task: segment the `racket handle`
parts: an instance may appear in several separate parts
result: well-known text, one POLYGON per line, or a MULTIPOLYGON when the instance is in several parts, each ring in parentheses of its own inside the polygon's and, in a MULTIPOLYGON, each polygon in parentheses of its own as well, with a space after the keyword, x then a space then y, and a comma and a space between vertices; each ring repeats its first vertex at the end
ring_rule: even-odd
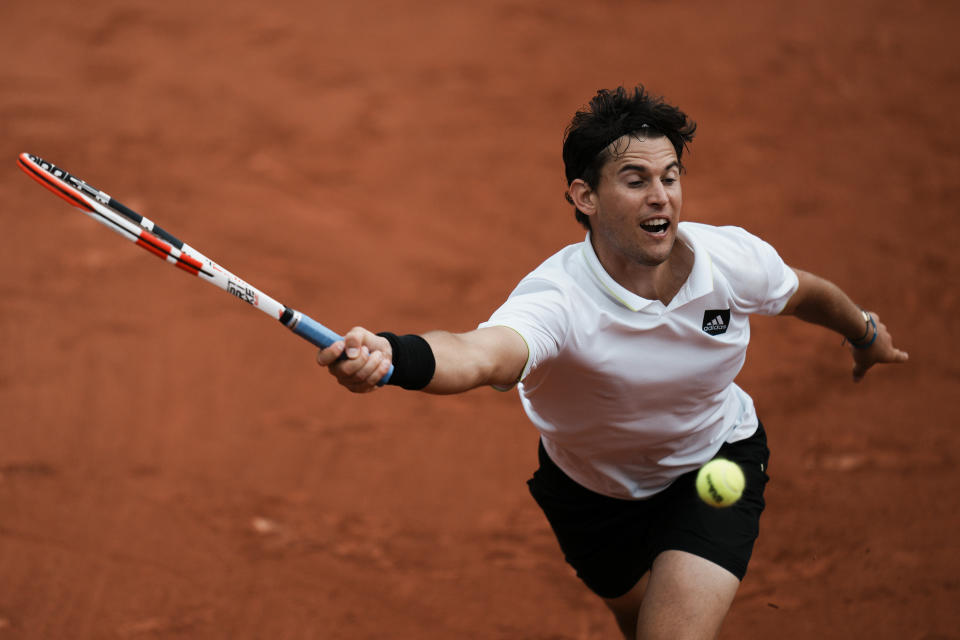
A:
MULTIPOLYGON (((287 325, 293 332, 320 348, 326 348, 335 342, 344 338, 301 312, 295 312, 295 314, 292 325, 287 325)), ((382 386, 386 384, 392 375, 394 369, 392 363, 388 371, 379 382, 377 386, 382 386)), ((341 359, 346 357, 342 354, 341 359)))

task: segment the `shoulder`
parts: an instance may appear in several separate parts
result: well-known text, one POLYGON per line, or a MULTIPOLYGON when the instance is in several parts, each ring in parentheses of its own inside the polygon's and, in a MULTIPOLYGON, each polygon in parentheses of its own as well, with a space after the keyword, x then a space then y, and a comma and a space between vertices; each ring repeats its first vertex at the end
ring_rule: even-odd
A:
POLYGON ((576 243, 565 247, 545 260, 524 277, 513 292, 556 291, 568 293, 576 286, 582 266, 582 257, 583 243, 576 243))
POLYGON ((740 256, 765 250, 770 244, 739 226, 715 226, 702 223, 688 222, 680 222, 680 228, 684 234, 703 244, 704 248, 712 254, 724 255, 731 254, 740 256))
POLYGON ((759 266, 768 266, 781 263, 781 259, 772 245, 741 227, 735 226, 715 226, 699 223, 685 222, 680 225, 682 235, 692 240, 694 245, 708 253, 715 266, 723 270, 750 270, 759 266))
POLYGON ((480 327, 504 326, 514 330, 522 337, 529 351, 529 358, 522 377, 557 354, 566 340, 576 309, 584 305, 577 305, 577 263, 582 261, 582 243, 566 247, 547 259, 522 279, 498 309, 480 327))
POLYGON ((686 223, 682 228, 684 237, 689 238, 696 250, 708 254, 714 275, 727 283, 734 298, 738 300, 741 307, 749 312, 776 313, 778 305, 796 289, 796 276, 772 245, 741 227, 731 226, 718 227, 696 223, 686 223))

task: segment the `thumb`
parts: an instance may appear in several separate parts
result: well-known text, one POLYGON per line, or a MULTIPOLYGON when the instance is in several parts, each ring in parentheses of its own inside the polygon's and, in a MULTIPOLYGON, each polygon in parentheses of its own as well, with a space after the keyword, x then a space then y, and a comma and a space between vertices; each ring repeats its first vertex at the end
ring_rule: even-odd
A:
POLYGON ((853 378, 853 382, 860 382, 863 378, 870 367, 870 365, 865 365, 859 362, 855 362, 852 370, 853 378))
POLYGON ((361 348, 364 344, 365 330, 356 326, 344 335, 344 341, 345 347, 344 352, 347 358, 352 359, 357 357, 361 352, 361 348))
POLYGON ((337 341, 328 347, 317 352, 316 360, 319 365, 326 367, 338 360, 343 351, 344 345, 343 341, 337 341))

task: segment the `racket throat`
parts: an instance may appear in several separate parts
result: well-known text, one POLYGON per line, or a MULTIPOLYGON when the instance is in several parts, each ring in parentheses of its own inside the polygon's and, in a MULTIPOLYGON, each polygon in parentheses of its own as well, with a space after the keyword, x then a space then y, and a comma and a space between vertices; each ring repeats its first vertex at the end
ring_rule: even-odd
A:
POLYGON ((291 329, 295 328, 299 322, 301 315, 300 313, 284 305, 283 310, 278 320, 285 326, 291 329))

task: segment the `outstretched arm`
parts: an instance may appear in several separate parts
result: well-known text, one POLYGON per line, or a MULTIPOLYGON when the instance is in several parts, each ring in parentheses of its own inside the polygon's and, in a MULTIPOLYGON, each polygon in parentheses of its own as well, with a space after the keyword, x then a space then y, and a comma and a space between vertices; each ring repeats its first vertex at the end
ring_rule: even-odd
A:
POLYGON ((891 336, 875 312, 867 312, 870 319, 864 318, 864 312, 838 287, 829 281, 807 272, 795 269, 800 285, 780 315, 792 315, 802 320, 829 328, 845 337, 850 346, 854 361, 853 380, 859 382, 871 366, 880 363, 900 363, 908 360, 908 354, 894 347, 891 336))
MULTIPOLYGON (((434 372, 424 391, 437 394, 452 394, 487 385, 508 386, 517 382, 526 364, 528 353, 527 345, 517 332, 505 327, 488 327, 458 334, 442 331, 434 331, 423 334, 423 338, 429 346, 436 364, 434 372)), ((394 356, 390 342, 385 338, 358 326, 346 333, 344 339, 319 352, 317 358, 318 364, 328 368, 340 384, 354 392, 361 393, 375 390, 377 382, 385 375, 394 356), (346 352, 346 359, 339 359, 346 352)))

